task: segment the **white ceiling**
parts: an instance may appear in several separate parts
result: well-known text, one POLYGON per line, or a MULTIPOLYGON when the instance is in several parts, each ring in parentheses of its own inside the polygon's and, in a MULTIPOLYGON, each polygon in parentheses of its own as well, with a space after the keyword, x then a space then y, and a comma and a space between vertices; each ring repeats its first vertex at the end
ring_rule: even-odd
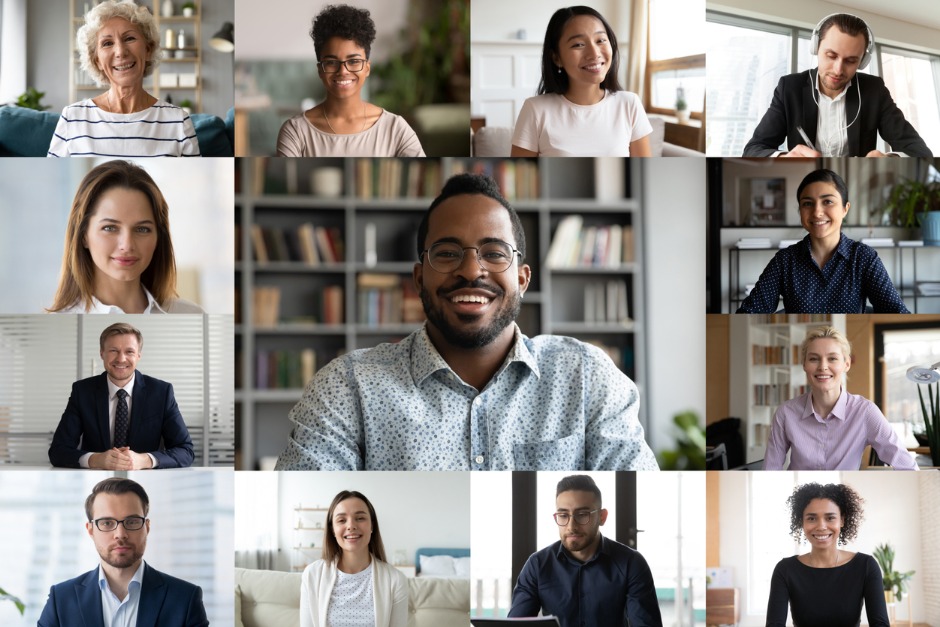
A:
POLYGON ((935 0, 844 0, 837 3, 843 6, 923 26, 940 29, 940 4, 935 0))

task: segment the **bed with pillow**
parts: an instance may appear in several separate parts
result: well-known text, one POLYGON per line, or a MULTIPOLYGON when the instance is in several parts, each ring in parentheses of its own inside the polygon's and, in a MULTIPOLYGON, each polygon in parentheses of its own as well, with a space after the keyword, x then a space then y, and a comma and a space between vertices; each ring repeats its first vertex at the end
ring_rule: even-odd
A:
POLYGON ((470 579, 470 548, 418 548, 416 552, 415 559, 416 577, 431 577, 465 579, 470 579))

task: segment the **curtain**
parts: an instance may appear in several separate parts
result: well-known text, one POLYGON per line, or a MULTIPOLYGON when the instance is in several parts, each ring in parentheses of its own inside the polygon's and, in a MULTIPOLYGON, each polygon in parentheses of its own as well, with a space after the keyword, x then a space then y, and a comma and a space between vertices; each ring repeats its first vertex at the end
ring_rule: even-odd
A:
POLYGON ((648 0, 636 0, 632 3, 631 22, 631 33, 627 69, 627 90, 637 94, 642 102, 644 98, 647 60, 648 56, 648 29, 649 13, 648 0))

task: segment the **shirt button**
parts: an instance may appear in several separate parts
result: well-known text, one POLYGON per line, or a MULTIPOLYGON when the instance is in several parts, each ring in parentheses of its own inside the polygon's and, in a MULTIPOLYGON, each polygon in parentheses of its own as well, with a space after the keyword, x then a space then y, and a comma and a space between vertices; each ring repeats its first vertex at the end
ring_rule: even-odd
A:
POLYGON ((484 456, 480 455, 479 455, 474 458, 475 463, 479 464, 483 464, 484 462, 484 456))
POLYGON ((481 399, 478 395, 473 401, 473 405, 479 405, 481 401, 481 399))

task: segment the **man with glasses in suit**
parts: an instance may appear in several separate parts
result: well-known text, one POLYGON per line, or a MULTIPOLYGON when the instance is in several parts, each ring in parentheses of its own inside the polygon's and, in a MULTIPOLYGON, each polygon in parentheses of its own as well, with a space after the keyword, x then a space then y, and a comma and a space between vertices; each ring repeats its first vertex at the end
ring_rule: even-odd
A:
POLYGON ((650 567, 639 552, 604 536, 599 531, 608 518, 608 510, 603 508, 601 493, 593 479, 586 475, 573 475, 563 478, 557 485, 554 519, 559 529, 560 540, 530 556, 519 575, 513 592, 509 617, 533 617, 541 614, 557 616, 561 627, 623 627, 627 625, 641 625, 645 627, 663 626, 650 567))
POLYGON ((158 571, 144 562, 143 557, 150 528, 148 496, 141 485, 129 479, 114 477, 99 482, 85 501, 86 529, 100 557, 99 566, 88 573, 53 586, 38 623, 38 627, 54 627, 76 625, 116 626, 155 625, 202 627, 209 625, 202 599, 202 592, 200 587, 158 571))

